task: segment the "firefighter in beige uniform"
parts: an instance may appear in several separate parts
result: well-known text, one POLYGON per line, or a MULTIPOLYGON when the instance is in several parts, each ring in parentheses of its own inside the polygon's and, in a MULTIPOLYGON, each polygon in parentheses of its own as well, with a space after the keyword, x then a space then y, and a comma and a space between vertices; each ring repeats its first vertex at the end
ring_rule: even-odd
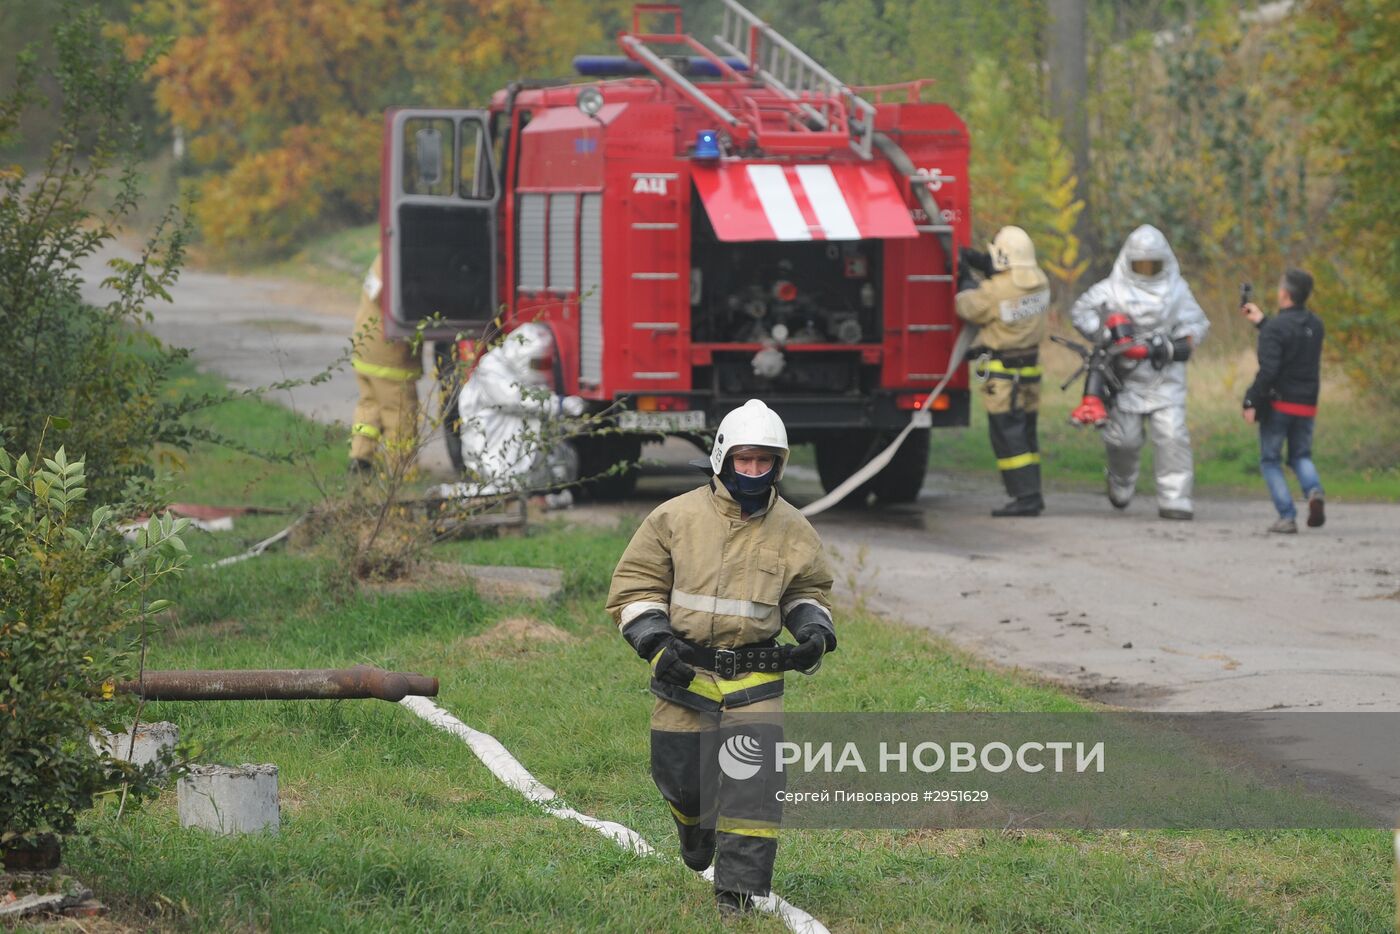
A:
POLYGON ((400 456, 411 456, 417 430, 418 403, 416 382, 422 375, 421 354, 411 341, 389 339, 384 336, 379 301, 381 289, 382 258, 377 255, 364 279, 361 297, 354 324, 352 362, 360 396, 353 417, 350 463, 352 470, 368 471, 379 445, 400 456))
MULTIPOLYGON (((650 514, 631 540, 614 573, 607 607, 625 639, 652 667, 651 690, 656 697, 651 718, 652 775, 675 820, 685 863, 698 872, 713 864, 718 908, 726 913, 746 910, 752 899, 769 893, 781 810, 774 793, 783 786, 775 769, 741 782, 717 770, 715 739, 724 736, 723 712, 780 714, 785 670, 815 671, 824 653, 836 648, 829 597, 833 581, 817 534, 800 512, 779 496, 776 487, 788 458, 787 434, 781 418, 759 400, 750 400, 721 421, 707 467, 715 474, 706 485, 665 502, 650 514), (774 639, 785 626, 798 644, 780 647, 774 639)), ((782 727, 772 725, 749 730, 770 757, 782 727)))
POLYGON ((997 517, 1038 515, 1044 508, 1041 486, 1037 425, 1042 370, 1038 360, 1039 347, 1047 332, 1046 312, 1050 302, 1049 280, 1037 264, 1033 244, 1023 229, 1011 226, 1000 229, 986 254, 964 248, 961 258, 956 309, 958 316, 981 329, 972 353, 977 354, 977 375, 985 381, 983 390, 991 443, 1010 502, 991 513, 997 517), (987 278, 979 284, 969 274, 969 267, 981 270, 987 278))

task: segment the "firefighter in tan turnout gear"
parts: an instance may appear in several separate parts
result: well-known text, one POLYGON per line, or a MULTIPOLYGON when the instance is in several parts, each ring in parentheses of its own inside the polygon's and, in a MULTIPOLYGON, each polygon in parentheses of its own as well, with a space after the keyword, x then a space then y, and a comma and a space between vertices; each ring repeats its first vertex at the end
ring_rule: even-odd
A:
MULTIPOLYGON (((651 690, 656 697, 651 718, 651 773, 676 822, 684 863, 698 872, 713 864, 717 905, 724 914, 741 912, 770 889, 781 811, 774 792, 781 789, 781 775, 774 768, 740 782, 718 768, 716 740, 727 736, 722 718, 726 712, 780 714, 786 669, 814 673, 824 654, 837 648, 829 600, 832 581, 817 534, 800 512, 777 494, 789 454, 786 429, 780 417, 759 400, 751 400, 722 419, 707 466, 715 475, 703 486, 663 503, 648 516, 632 539, 614 572, 607 607, 627 642, 652 667, 651 690), (786 627, 797 645, 778 645, 775 638, 786 627)), ((745 727, 746 738, 770 762, 782 728, 772 724, 763 728, 745 727)))
POLYGON ((980 329, 973 353, 977 355, 976 374, 983 382, 983 398, 988 417, 990 440, 1010 502, 992 512, 995 517, 1037 516, 1043 509, 1037 427, 1042 371, 1038 358, 1040 345, 1047 332, 1046 312, 1050 302, 1049 279, 1038 266, 1032 241, 1022 228, 1007 225, 998 232, 985 253, 965 248, 961 251, 956 309, 958 316, 980 329), (986 277, 979 285, 969 270, 978 269, 986 277))
POLYGON ((365 277, 353 331, 352 366, 355 372, 359 395, 353 418, 349 466, 355 472, 366 472, 371 469, 373 458, 382 445, 385 451, 396 456, 411 456, 416 437, 418 406, 416 382, 423 375, 421 355, 411 341, 389 339, 384 336, 379 301, 382 284, 382 257, 376 256, 365 277))

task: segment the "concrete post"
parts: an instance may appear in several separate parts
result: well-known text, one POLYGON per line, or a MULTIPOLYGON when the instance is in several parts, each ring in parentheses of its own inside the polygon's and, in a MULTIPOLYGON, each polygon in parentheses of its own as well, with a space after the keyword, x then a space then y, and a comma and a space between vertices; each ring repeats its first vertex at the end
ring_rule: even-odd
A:
POLYGON ((132 732, 128 730, 117 735, 101 729, 90 737, 90 743, 96 752, 106 751, 114 760, 127 761, 139 768, 160 760, 162 756, 173 752, 179 737, 179 728, 173 723, 169 722, 141 723, 137 728, 134 747, 132 743, 132 732))
POLYGON ((263 831, 278 832, 280 818, 278 791, 278 768, 271 764, 245 764, 239 767, 214 765, 194 766, 178 783, 178 810, 181 827, 195 827, 227 835, 263 831))

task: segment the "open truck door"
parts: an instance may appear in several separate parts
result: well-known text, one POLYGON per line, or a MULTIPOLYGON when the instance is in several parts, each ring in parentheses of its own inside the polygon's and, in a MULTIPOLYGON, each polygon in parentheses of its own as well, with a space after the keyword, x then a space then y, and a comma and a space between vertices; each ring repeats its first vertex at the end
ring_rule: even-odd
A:
POLYGON ((487 115, 482 111, 447 109, 399 109, 386 114, 380 214, 384 288, 381 303, 387 337, 411 337, 425 320, 424 338, 437 340, 453 338, 456 334, 479 335, 498 314, 497 265, 497 212, 501 185, 491 145, 487 115))

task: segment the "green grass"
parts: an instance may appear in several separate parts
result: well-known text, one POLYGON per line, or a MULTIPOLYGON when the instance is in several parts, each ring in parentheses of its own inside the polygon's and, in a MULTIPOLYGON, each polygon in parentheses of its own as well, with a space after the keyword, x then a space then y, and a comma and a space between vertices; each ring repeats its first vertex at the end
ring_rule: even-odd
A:
MULTIPOLYGON (((1240 399, 1257 368, 1251 351, 1210 356, 1189 363, 1188 423, 1192 434, 1197 491, 1209 495, 1249 495, 1268 499, 1259 471, 1257 429, 1241 420, 1240 399)), ((1330 498, 1358 501, 1400 501, 1400 420, 1382 405, 1359 394, 1339 377, 1326 381, 1314 438, 1314 458, 1330 498)), ((1039 432, 1044 482, 1047 489, 1102 490, 1104 458, 1099 432, 1070 425, 1068 415, 1081 399, 1082 379, 1062 392, 1058 387, 1074 370, 1069 355, 1054 347, 1045 353, 1046 375, 1043 385, 1039 432)), ((987 434, 986 413, 979 401, 974 403, 970 427, 934 432, 929 468, 937 472, 995 477, 996 469, 987 434)), ((1145 447, 1140 487, 1152 489, 1151 444, 1145 447)), ((1297 493, 1296 478, 1289 477, 1297 493)))
MULTIPOLYGON (((388 703, 367 702, 156 704, 147 716, 175 720, 187 738, 211 747, 205 760, 276 762, 281 770, 285 822, 278 838, 214 839, 178 828, 172 793, 116 824, 109 805, 86 818, 87 839, 68 849, 70 864, 128 924, 195 928, 369 929, 714 929, 705 887, 671 861, 631 858, 594 833, 543 814, 497 783, 463 746, 388 703)), ((582 810, 629 825, 669 853, 673 831, 648 779, 646 730, 650 704, 642 671, 599 608, 614 557, 626 541, 625 529, 579 530, 555 525, 525 540, 444 546, 442 557, 569 567, 566 598, 550 604, 494 605, 460 589, 333 598, 330 567, 310 556, 274 555, 217 572, 195 571, 177 590, 181 609, 151 657, 157 667, 325 666, 365 662, 437 674, 443 681, 440 703, 473 726, 495 734, 532 772, 582 810), (503 619, 524 614, 555 626, 574 641, 518 649, 470 641, 503 619)), ((781 893, 836 928, 921 930, 935 917, 954 930, 1376 930, 1390 912, 1388 839, 1384 833, 1034 833, 1018 837, 980 831, 797 831, 785 834, 776 877, 781 893)), ((798 681, 788 696, 792 710, 1072 710, 1079 704, 1057 691, 989 671, 927 637, 858 613, 842 619, 843 648, 815 679, 798 681)))
MULTIPOLYGON (((323 490, 343 490, 348 441, 344 427, 319 425, 252 396, 236 396, 191 415, 190 424, 236 442, 243 449, 202 443, 191 452, 161 451, 160 463, 176 473, 177 501, 206 504, 281 507, 318 500, 323 490)), ((227 388, 219 378, 198 372, 192 364, 183 365, 174 375, 168 391, 180 395, 224 397, 227 388)))
MULTIPOLYGON (((145 716, 178 722, 185 739, 205 747, 201 761, 274 762, 281 770, 283 821, 280 835, 218 839, 178 827, 174 790, 117 822, 111 801, 84 817, 85 836, 66 847, 68 864, 112 909, 112 922, 143 930, 645 930, 687 932, 719 929, 707 888, 675 860, 632 857, 589 829, 547 815, 498 783, 459 740, 440 733, 397 706, 378 701, 154 704, 145 716)), ((471 725, 496 735, 529 770, 582 811, 622 822, 671 855, 675 833, 648 775, 646 674, 601 609, 610 574, 631 526, 613 528, 543 526, 527 538, 445 544, 435 550, 439 560, 563 567, 566 594, 548 603, 491 603, 462 587, 344 594, 329 560, 314 553, 279 553, 216 571, 198 567, 171 589, 178 605, 152 651, 151 667, 317 667, 368 663, 440 676, 439 703, 471 725), (473 640, 503 621, 526 615, 566 633, 569 641, 522 646, 473 640)), ((1046 832, 786 831, 777 861, 777 891, 836 930, 1065 931, 1358 931, 1388 928, 1393 916, 1389 835, 1381 832, 1046 832)), ((794 679, 787 701, 790 710, 1076 710, 1081 702, 1053 688, 988 669, 931 637, 850 608, 841 613, 842 648, 814 679, 794 679)), ((232 455, 217 450, 195 454, 200 494, 225 502, 245 489, 232 455)), ((256 426, 273 442, 291 428, 274 406, 212 410, 208 417, 227 432, 256 426)), ((271 503, 299 496, 302 469, 273 465, 255 486, 271 503)), ((196 564, 233 549, 217 536, 195 536, 196 564)), ((742 930, 781 930, 772 918, 754 918, 742 930)))

